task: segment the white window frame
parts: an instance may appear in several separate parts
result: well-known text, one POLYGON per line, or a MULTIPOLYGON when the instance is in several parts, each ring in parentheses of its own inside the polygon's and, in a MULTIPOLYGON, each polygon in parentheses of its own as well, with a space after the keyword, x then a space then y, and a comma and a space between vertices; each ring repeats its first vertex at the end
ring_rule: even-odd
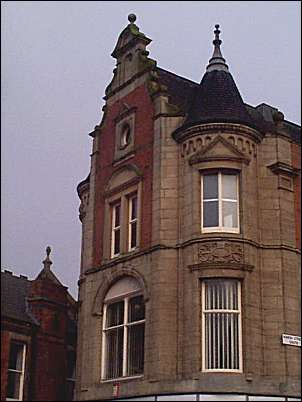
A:
POLYGON ((201 227, 202 233, 219 232, 240 233, 240 222, 239 217, 240 219, 239 208, 239 173, 233 172, 228 174, 230 175, 236 176, 236 184, 237 194, 236 192, 237 200, 232 199, 222 198, 222 176, 227 174, 223 171, 219 170, 212 173, 218 175, 218 199, 211 199, 203 200, 203 180, 205 175, 211 174, 211 172, 207 173, 201 173, 201 227), (204 202, 209 202, 211 201, 218 201, 218 219, 219 225, 215 227, 203 227, 203 216, 204 202), (221 225, 223 221, 222 212, 222 202, 224 201, 237 203, 237 223, 238 223, 237 227, 229 227, 221 225))
POLYGON ((114 198, 108 201, 110 218, 110 243, 108 245, 108 253, 111 259, 119 257, 123 254, 133 252, 139 248, 140 238, 139 234, 140 230, 139 226, 140 220, 140 191, 138 187, 117 194, 114 198), (136 243, 134 247, 131 247, 131 236, 134 224, 136 222, 136 243), (119 253, 115 253, 115 237, 118 230, 120 234, 119 253), (131 220, 133 199, 136 199, 136 217, 131 220), (118 205, 120 209, 120 219, 119 226, 116 226, 116 209, 118 205))
MULTIPOLYGON (((211 309, 205 310, 206 303, 205 296, 206 298, 205 286, 206 280, 202 281, 201 297, 202 313, 202 372, 226 372, 241 373, 243 369, 242 352, 242 325, 241 302, 241 281, 233 279, 237 284, 237 303, 238 309, 234 310, 228 309, 211 309), (206 368, 206 349, 208 345, 206 337, 206 314, 214 314, 216 313, 227 313, 234 316, 236 314, 238 317, 238 357, 239 367, 238 369, 218 368, 206 368)), ((218 336, 219 342, 221 342, 222 349, 226 351, 226 347, 223 339, 220 338, 219 327, 218 326, 216 335, 216 327, 210 337, 218 336)), ((230 280, 230 278, 218 278, 216 279, 221 281, 225 280, 230 280)), ((216 278, 211 278, 211 280, 215 280, 216 278)))
POLYGON ((119 256, 121 252, 121 243, 122 233, 121 229, 122 209, 122 204, 120 199, 119 201, 112 205, 111 212, 112 210, 111 227, 111 258, 113 258, 119 256), (118 230, 120 235, 119 244, 119 252, 115 254, 115 239, 116 233, 118 230), (120 211, 119 214, 120 214, 119 219, 120 219, 119 226, 115 226, 116 222, 116 208, 119 206, 120 211))
POLYGON ((128 219, 128 251, 132 251, 136 249, 137 248, 138 238, 138 197, 136 192, 135 194, 129 197, 128 200, 128 212, 129 210, 128 219), (136 242, 135 246, 131 247, 131 241, 133 226, 134 223, 136 223, 136 242), (132 217, 133 200, 136 199, 136 216, 133 220, 132 217))
POLYGON ((101 373, 101 382, 109 382, 119 380, 124 380, 130 378, 139 378, 143 377, 143 373, 135 375, 127 375, 127 368, 128 350, 127 346, 128 342, 128 328, 134 325, 145 324, 146 319, 128 323, 128 318, 129 300, 133 298, 133 297, 142 296, 142 291, 136 291, 111 299, 104 304, 103 316, 102 331, 102 350, 101 373), (123 356, 122 377, 110 378, 106 378, 106 366, 107 362, 106 355, 106 331, 115 328, 121 328, 122 326, 124 330, 123 339, 123 356), (124 319, 123 324, 118 325, 111 327, 106 327, 107 315, 107 310, 109 305, 123 300, 124 304, 124 319))
POLYGON ((19 394, 18 399, 11 398, 7 397, 6 398, 7 401, 22 401, 23 399, 24 384, 25 370, 26 347, 26 344, 18 341, 16 340, 12 340, 10 344, 10 346, 14 343, 20 345, 22 345, 23 349, 22 354, 22 366, 21 370, 17 370, 8 368, 8 372, 10 372, 20 374, 19 394))

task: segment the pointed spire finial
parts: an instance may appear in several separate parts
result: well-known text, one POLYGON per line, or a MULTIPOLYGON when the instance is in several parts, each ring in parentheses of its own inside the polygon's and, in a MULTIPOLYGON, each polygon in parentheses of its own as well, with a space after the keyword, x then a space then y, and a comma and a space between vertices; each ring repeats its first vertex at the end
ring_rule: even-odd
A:
POLYGON ((128 16, 128 20, 132 25, 136 20, 136 15, 132 13, 133 14, 129 14, 128 16))
POLYGON ((224 71, 228 72, 228 68, 227 64, 226 64, 221 52, 220 46, 222 42, 220 38, 219 39, 219 35, 221 32, 219 29, 219 24, 217 24, 216 23, 214 32, 215 36, 215 39, 213 40, 214 50, 212 58, 209 61, 209 63, 206 70, 208 72, 216 70, 224 71))
POLYGON ((49 256, 51 252, 51 248, 52 247, 48 246, 46 248, 46 257, 44 261, 43 260, 44 269, 48 269, 49 270, 52 263, 52 262, 49 257, 49 256))

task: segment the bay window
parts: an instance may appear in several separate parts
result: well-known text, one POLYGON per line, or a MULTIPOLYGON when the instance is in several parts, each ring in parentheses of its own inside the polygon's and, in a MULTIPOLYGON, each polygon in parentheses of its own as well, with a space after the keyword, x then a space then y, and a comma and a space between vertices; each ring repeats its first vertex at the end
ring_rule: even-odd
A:
POLYGON ((239 207, 238 184, 238 174, 225 171, 221 171, 217 172, 209 172, 201 175, 202 213, 202 232, 210 232, 221 231, 239 233, 239 207))
POLYGON ((202 281, 202 371, 229 371, 242 372, 241 342, 241 289, 239 280, 227 279, 211 279, 202 281))

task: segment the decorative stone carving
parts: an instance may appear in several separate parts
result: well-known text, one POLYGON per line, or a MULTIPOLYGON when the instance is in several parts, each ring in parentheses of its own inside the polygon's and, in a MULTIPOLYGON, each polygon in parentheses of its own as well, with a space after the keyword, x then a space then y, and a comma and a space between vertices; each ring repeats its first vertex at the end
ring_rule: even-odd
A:
POLYGON ((198 258, 201 263, 243 263, 243 249, 241 245, 228 242, 214 242, 210 243, 207 243, 199 247, 198 258))
MULTIPOLYGON (((193 154, 189 159, 189 163, 192 164, 214 160, 230 160, 241 161, 248 164, 250 160, 248 156, 244 154, 245 148, 240 150, 236 146, 232 145, 229 141, 220 135, 216 135, 212 141, 210 138, 208 145, 193 154)), ((191 139, 189 143, 192 142, 192 145, 188 148, 195 150, 195 145, 191 139)))
POLYGON ((201 160, 217 158, 231 158, 241 160, 248 164, 251 156, 256 157, 256 145, 251 140, 247 140, 240 137, 232 135, 226 136, 220 134, 209 136, 204 137, 200 136, 195 137, 186 141, 182 145, 181 157, 188 157, 191 164, 201 160))

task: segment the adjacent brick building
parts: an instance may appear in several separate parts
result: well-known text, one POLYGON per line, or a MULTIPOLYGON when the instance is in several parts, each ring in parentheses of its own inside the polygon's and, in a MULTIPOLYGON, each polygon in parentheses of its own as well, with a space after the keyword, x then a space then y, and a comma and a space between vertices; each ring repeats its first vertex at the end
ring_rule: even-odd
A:
POLYGON ((50 269, 51 262, 49 258, 50 248, 47 248, 47 258, 43 261, 44 267, 33 281, 24 276, 15 276, 9 271, 1 272, 1 400, 55 401, 72 400, 75 380, 76 334, 76 325, 77 306, 75 301, 50 269))
POLYGON ((255 107, 244 103, 220 50, 219 25, 215 28, 214 53, 199 84, 158 67, 145 48, 152 41, 141 32, 135 23, 136 16, 129 15, 129 24, 120 35, 112 55, 117 61, 112 80, 106 89, 104 112, 101 122, 90 135, 93 139, 90 174, 78 186, 82 227, 82 255, 79 285, 79 319, 76 400, 107 400, 113 398, 156 400, 269 400, 274 396, 293 401, 300 396, 300 284, 300 127, 284 118, 283 114, 275 108, 264 103, 255 107))

